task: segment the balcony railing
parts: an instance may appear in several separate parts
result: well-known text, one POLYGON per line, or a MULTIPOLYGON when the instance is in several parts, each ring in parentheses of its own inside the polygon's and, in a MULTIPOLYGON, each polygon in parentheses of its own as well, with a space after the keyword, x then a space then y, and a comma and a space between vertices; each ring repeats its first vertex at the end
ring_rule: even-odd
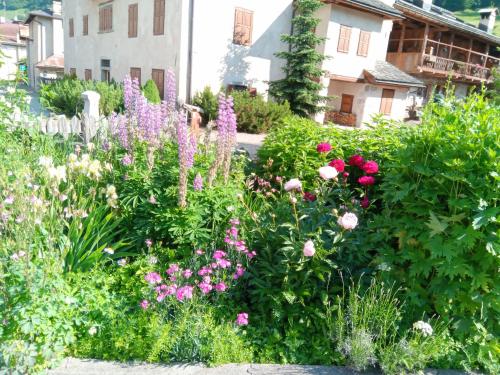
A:
POLYGON ((428 70, 432 72, 447 72, 455 74, 457 76, 473 80, 475 79, 484 80, 488 80, 491 76, 491 70, 482 66, 479 64, 473 64, 455 60, 449 59, 428 54, 423 54, 423 63, 421 68, 424 70, 428 70))

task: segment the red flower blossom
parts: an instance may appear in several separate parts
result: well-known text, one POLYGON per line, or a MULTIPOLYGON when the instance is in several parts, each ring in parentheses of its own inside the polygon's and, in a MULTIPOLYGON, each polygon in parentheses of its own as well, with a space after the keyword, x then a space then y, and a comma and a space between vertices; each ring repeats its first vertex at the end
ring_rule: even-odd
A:
POLYGON ((310 202, 314 202, 317 198, 316 195, 309 192, 305 192, 303 195, 303 199, 306 201, 310 202))
POLYGON ((362 156, 358 155, 353 155, 349 160, 348 164, 351 166, 356 166, 360 168, 362 167, 365 162, 362 156))
POLYGON ((346 180, 349 176, 349 173, 348 172, 344 172, 343 175, 343 176, 346 180))
POLYGON ((366 209, 370 206, 370 202, 368 196, 365 196, 360 203, 361 207, 365 209, 366 209))
POLYGON ((322 153, 327 153, 331 151, 332 149, 332 147, 329 143, 325 142, 324 142, 317 145, 317 152, 322 153))
POLYGON ((329 166, 333 167, 339 172, 344 172, 345 168, 345 164, 343 160, 339 159, 334 159, 336 160, 332 160, 329 164, 329 166))
POLYGON ((378 173, 379 169, 379 168, 378 164, 374 161, 367 161, 366 164, 365 162, 361 168, 366 174, 374 174, 378 173))
POLYGON ((363 176, 359 178, 358 181, 361 185, 366 186, 370 185, 374 185, 375 181, 375 178, 371 176, 363 176))

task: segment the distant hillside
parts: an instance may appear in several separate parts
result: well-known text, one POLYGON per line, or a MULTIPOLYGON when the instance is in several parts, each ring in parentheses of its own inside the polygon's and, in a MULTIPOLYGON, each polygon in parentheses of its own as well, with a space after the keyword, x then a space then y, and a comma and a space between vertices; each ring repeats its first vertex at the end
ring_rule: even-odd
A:
POLYGON ((453 11, 461 11, 469 9, 478 9, 492 6, 496 7, 500 7, 500 0, 434 0, 434 4, 453 11))
POLYGON ((0 15, 5 16, 9 19, 13 19, 16 15, 20 19, 25 18, 28 13, 33 10, 42 10, 51 8, 52 0, 5 0, 6 8, 6 12, 3 6, 3 0, 0 4, 0 15))
MULTIPOLYGON (((455 12, 454 14, 459 18, 466 22, 475 26, 478 26, 480 18, 478 12, 479 11, 467 9, 469 10, 464 10, 455 12)), ((497 21, 493 32, 495 35, 500 36, 500 20, 497 16, 497 21)))

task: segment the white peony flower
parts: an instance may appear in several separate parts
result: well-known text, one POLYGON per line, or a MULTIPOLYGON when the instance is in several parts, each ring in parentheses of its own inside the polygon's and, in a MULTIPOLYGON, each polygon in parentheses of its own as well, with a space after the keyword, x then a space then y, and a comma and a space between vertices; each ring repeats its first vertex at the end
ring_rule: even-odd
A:
POLYGON ((55 180, 58 184, 62 181, 66 182, 67 181, 66 176, 66 167, 64 166, 60 166, 56 167, 49 167, 48 170, 47 169, 50 179, 51 179, 55 180))
POLYGON ((112 248, 106 247, 108 248, 104 248, 103 251, 105 253, 112 255, 114 254, 114 250, 112 248))
POLYGON ((319 169, 319 173, 321 177, 325 180, 329 180, 333 179, 337 177, 339 173, 334 167, 329 166, 325 166, 320 168, 319 169))
POLYGON ((421 334, 426 337, 429 336, 431 336, 433 333, 433 329, 430 324, 422 321, 418 321, 413 324, 413 328, 416 330, 420 331, 421 334))
POLYGON ((49 156, 41 156, 39 159, 39 165, 43 167, 49 169, 47 168, 53 167, 53 159, 49 156))
POLYGON ((301 191, 302 189, 302 185, 300 180, 295 178, 294 178, 285 183, 284 187, 287 192, 295 190, 297 191, 301 191))
POLYGON ((308 240, 304 245, 303 252, 304 256, 309 257, 310 257, 314 256, 315 252, 316 252, 314 244, 312 240, 308 240))
POLYGON ((338 223, 343 229, 347 230, 351 230, 355 228, 358 224, 358 220, 357 216, 353 213, 345 213, 344 215, 339 217, 338 219, 338 223))
POLYGON ((96 334, 97 332, 97 328, 94 326, 92 327, 88 330, 88 333, 92 336, 96 334))

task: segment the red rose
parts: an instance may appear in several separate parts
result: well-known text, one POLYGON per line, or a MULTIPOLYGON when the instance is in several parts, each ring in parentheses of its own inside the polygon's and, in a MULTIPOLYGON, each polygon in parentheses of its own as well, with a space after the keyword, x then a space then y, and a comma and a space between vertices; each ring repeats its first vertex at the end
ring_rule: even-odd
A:
POLYGON ((366 195, 362 200, 360 204, 362 208, 366 209, 370 206, 370 202, 368 197, 366 195))
POLYGON ((351 166, 356 166, 360 168, 362 167, 365 162, 362 156, 358 155, 353 155, 349 160, 348 164, 351 166))
POLYGON ((374 174, 378 173, 379 169, 379 168, 378 164, 374 161, 369 161, 365 163, 364 163, 362 167, 360 168, 367 174, 374 174))
POLYGON ((330 166, 334 168, 339 172, 344 172, 345 168, 345 164, 343 160, 339 159, 335 159, 330 162, 329 165, 330 166))
POLYGON ((322 153, 326 153, 332 150, 332 146, 328 143, 324 142, 317 145, 317 152, 322 153))
POLYGON ((375 181, 375 178, 371 176, 363 176, 359 178, 358 181, 361 185, 366 186, 370 185, 374 185, 375 181))
POLYGON ((309 192, 305 192, 303 195, 303 199, 306 201, 310 202, 314 202, 317 198, 316 195, 313 194, 309 192))

